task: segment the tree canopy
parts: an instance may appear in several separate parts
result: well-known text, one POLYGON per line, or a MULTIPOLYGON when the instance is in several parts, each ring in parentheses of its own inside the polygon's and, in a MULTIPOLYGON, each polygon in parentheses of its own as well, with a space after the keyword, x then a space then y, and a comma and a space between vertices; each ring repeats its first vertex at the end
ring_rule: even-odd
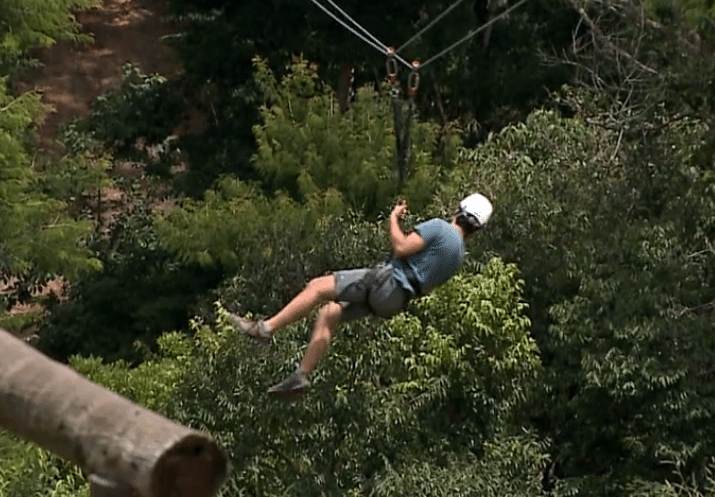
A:
POLYGON ((41 171, 39 167, 46 159, 34 149, 33 127, 40 122, 49 109, 42 105, 37 94, 29 93, 14 95, 7 90, 8 78, 14 75, 25 51, 39 44, 50 44, 59 39, 83 39, 68 12, 69 8, 90 6, 89 2, 58 2, 42 7, 39 2, 8 2, 0 4, 5 17, 0 30, 0 217, 3 221, 0 227, 0 279, 9 292, 3 292, 0 314, 15 302, 27 300, 33 290, 51 276, 58 275, 74 281, 82 272, 99 268, 99 262, 82 243, 82 238, 90 232, 92 225, 85 220, 74 219, 66 210, 69 200, 102 183, 104 163, 87 157, 65 157, 49 170, 41 171))
MULTIPOLYGON (((227 450, 235 469, 222 495, 451 495, 704 497, 714 494, 715 250, 715 11, 710 3, 686 0, 612 1, 530 1, 423 71, 412 120, 411 147, 404 182, 397 181, 393 101, 382 55, 353 36, 309 1, 167 1, 177 31, 168 37, 185 69, 172 80, 127 66, 121 86, 97 100, 90 115, 66 126, 62 138, 69 155, 51 160, 35 150, 31 130, 44 111, 36 94, 0 96, 0 269, 19 292, 52 275, 70 281, 65 299, 48 305, 39 333, 39 347, 102 383, 180 421, 211 432, 227 450), (464 266, 452 280, 390 320, 346 323, 314 376, 312 392, 300 404, 278 404, 265 394, 266 387, 295 368, 311 329, 309 319, 282 331, 269 351, 259 351, 230 327, 226 311, 268 317, 292 298, 309 279, 339 269, 368 267, 384 259, 390 248, 384 218, 395 200, 406 197, 411 209, 404 229, 433 216, 450 217, 458 201, 476 190, 491 198, 496 209, 488 226, 469 241, 464 266), (95 232, 81 200, 104 182, 107 164, 130 159, 147 174, 125 188, 131 205, 110 224, 95 232)), ((13 452, 0 474, 0 497, 57 489, 55 495, 88 495, 78 471, 3 434, 0 447, 13 452)), ((383 42, 399 46, 453 2, 344 3, 338 4, 383 42)), ((403 52, 404 57, 427 59, 508 7, 500 2, 467 1, 403 52)), ((39 35, 6 35, 0 60, 22 65, 18 54, 35 42, 77 36, 67 9, 80 3, 56 3, 63 16, 26 17, 39 35)), ((400 67, 401 103, 407 73, 400 67)))

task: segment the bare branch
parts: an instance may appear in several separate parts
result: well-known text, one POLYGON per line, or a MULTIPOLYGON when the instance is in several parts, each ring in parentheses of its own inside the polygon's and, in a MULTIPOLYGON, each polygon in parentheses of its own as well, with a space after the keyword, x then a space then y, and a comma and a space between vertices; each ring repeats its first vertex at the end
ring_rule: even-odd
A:
POLYGON ((597 41, 614 51, 617 55, 622 57, 635 65, 642 70, 654 74, 658 74, 657 71, 643 64, 628 53, 610 41, 604 34, 596 23, 591 18, 582 6, 575 0, 571 0, 571 4, 577 11, 583 20, 591 29, 592 36, 596 42, 597 41))
POLYGON ((610 158, 611 161, 613 161, 617 154, 620 147, 621 142, 624 132, 623 128, 622 130, 621 128, 617 142, 616 146, 610 158))
POLYGON ((17 98, 15 98, 8 104, 2 108, 0 108, 0 113, 4 113, 17 103, 19 99, 17 98))

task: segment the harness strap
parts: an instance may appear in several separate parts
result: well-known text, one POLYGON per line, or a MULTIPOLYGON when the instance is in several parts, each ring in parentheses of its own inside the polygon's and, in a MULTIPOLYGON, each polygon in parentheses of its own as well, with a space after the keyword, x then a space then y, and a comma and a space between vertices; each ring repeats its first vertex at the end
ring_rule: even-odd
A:
POLYGON ((416 275, 413 270, 409 265, 405 264, 404 267, 404 272, 407 279, 410 284, 415 292, 415 296, 418 296, 422 294, 422 290, 421 285, 416 275))
POLYGON ((390 266, 386 265, 381 265, 368 271, 362 282, 366 287, 365 298, 364 303, 369 310, 374 315, 379 315, 374 309, 370 302, 372 289, 381 287, 388 278, 392 276, 390 266))
MULTIPOLYGON (((413 270, 408 264, 404 264, 404 273, 409 283, 415 292, 415 296, 422 295, 422 289, 419 280, 413 270)), ((385 265, 390 265, 393 256, 393 252, 390 252, 383 263, 385 265)))
MULTIPOLYGON (((405 144, 405 129, 403 120, 404 118, 402 104, 399 94, 399 90, 394 86, 391 91, 393 106, 393 116, 396 144, 396 160, 398 172, 398 179, 401 186, 404 180, 404 174, 405 158, 404 154, 405 144)), ((409 129, 409 120, 407 126, 409 129)))

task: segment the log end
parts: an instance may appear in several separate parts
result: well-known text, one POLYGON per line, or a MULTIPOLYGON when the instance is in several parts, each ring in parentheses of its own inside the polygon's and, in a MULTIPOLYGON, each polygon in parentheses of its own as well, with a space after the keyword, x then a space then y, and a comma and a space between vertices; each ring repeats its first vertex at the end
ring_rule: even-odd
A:
POLYGON ((211 497, 216 493, 228 474, 228 462, 225 455, 214 441, 200 434, 192 433, 179 440, 161 456, 154 468, 151 481, 152 497, 211 497))

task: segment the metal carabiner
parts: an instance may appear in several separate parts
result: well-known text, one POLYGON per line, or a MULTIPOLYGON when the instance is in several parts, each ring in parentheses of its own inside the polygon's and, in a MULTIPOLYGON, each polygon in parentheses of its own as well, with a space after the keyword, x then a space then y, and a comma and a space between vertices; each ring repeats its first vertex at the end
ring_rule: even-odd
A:
POLYGON ((396 54, 394 47, 387 47, 387 55, 386 66, 388 78, 390 85, 395 86, 397 85, 397 77, 398 69, 397 62, 395 58, 396 54))
POLYGON ((408 97, 414 97, 418 90, 420 81, 420 77, 419 73, 420 63, 416 60, 411 63, 411 71, 409 75, 408 82, 408 97))

